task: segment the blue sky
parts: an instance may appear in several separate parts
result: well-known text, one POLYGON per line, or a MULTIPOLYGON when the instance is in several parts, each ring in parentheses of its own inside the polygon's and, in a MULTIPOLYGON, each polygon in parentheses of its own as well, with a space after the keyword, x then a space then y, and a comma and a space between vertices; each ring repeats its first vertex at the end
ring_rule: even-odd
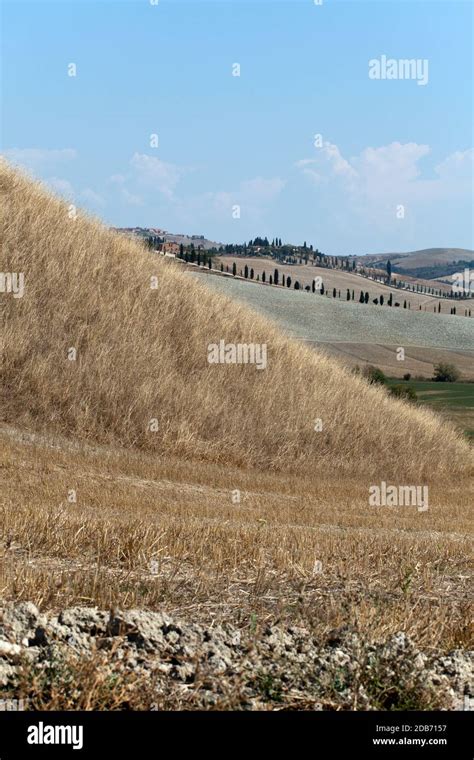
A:
POLYGON ((305 240, 329 254, 399 251, 443 246, 472 248, 473 107, 472 3, 467 1, 379 0, 370 2, 325 0, 318 6, 311 0, 202 1, 158 0, 84 2, 79 0, 45 3, 4 0, 2 31, 2 150, 10 160, 23 165, 73 202, 117 226, 152 226, 227 241, 243 241, 261 234, 301 244, 305 240), (428 61, 428 81, 423 86, 415 79, 370 79, 369 60, 388 58, 428 61), (68 76, 69 63, 76 64, 76 77, 68 76), (158 148, 150 145, 150 136, 157 134, 158 148), (232 76, 235 63, 240 64, 240 76, 232 76))

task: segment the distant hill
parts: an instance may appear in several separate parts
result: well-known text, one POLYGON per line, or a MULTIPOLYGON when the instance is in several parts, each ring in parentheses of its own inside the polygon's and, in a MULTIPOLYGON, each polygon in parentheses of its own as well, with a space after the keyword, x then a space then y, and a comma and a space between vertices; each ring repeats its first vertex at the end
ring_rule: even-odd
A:
POLYGON ((208 250, 221 247, 222 243, 210 240, 200 235, 193 235, 166 233, 162 236, 166 242, 173 242, 179 244, 183 243, 183 246, 189 246, 193 243, 196 248, 200 247, 204 250, 208 250))
POLYGON ((392 271, 427 279, 433 279, 445 277, 453 274, 472 264, 474 260, 474 250, 455 248, 430 248, 404 253, 394 253, 374 254, 358 257, 357 262, 365 266, 369 265, 376 268, 385 268, 388 259, 392 263, 392 271))
POLYGON ((111 228, 118 232, 125 233, 133 237, 142 238, 157 236, 161 238, 166 242, 171 242, 188 246, 194 243, 196 250, 199 246, 202 250, 208 250, 218 248, 223 244, 219 242, 209 240, 203 235, 190 235, 178 233, 170 233, 164 230, 157 228, 142 227, 126 228, 118 228, 111 228))

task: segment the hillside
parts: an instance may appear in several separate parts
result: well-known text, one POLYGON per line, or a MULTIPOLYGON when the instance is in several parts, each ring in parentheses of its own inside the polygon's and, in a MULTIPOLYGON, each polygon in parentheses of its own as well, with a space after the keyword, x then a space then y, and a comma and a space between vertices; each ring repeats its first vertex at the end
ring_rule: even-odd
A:
MULTIPOLYGON (((297 279, 303 289, 307 286, 311 286, 314 279, 319 277, 325 288, 326 295, 330 295, 333 288, 341 291, 341 298, 345 303, 347 290, 354 291, 355 299, 357 304, 361 290, 369 293, 371 305, 375 298, 379 299, 382 295, 385 301, 384 316, 387 310, 386 305, 391 293, 395 302, 399 302, 402 308, 405 301, 410 304, 411 310, 419 311, 420 305, 422 310, 431 312, 440 309, 440 313, 449 315, 452 307, 456 307, 458 314, 462 315, 465 309, 473 306, 473 301, 467 300, 462 302, 446 297, 441 298, 421 292, 390 286, 355 272, 316 266, 309 264, 282 264, 266 257, 253 258, 241 256, 237 257, 227 255, 216 258, 217 266, 221 263, 232 272, 232 265, 235 260, 238 273, 247 265, 249 270, 253 267, 255 276, 260 275, 265 271, 267 280, 270 274, 277 268, 280 276, 291 277, 292 287, 297 279)), ((424 281, 425 286, 440 288, 439 282, 424 281)), ((420 281, 407 276, 407 281, 415 284, 420 281)), ((449 292, 450 288, 443 285, 442 290, 449 292)))
MULTIPOLYGON (((209 276, 205 269, 194 275, 204 280, 216 291, 243 302, 278 324, 289 335, 316 346, 318 350, 336 357, 347 367, 362 366, 367 363, 378 366, 389 376, 401 377, 407 372, 429 379, 433 376, 434 365, 441 361, 455 364, 464 379, 474 380, 474 319, 435 313, 414 309, 418 297, 429 303, 429 297, 404 294, 412 305, 412 310, 377 306, 332 298, 331 292, 325 296, 279 287, 269 287, 253 281, 229 277, 209 276), (405 358, 401 362, 397 356, 397 350, 401 345, 405 350, 405 358)), ((320 270, 326 282, 336 282, 342 289, 358 276, 329 270, 329 278, 320 270)), ((314 271, 318 268, 302 267, 314 271)), ((384 286, 377 284, 380 292, 384 286)), ((373 283, 366 281, 373 290, 373 283)))
POLYGON ((447 276, 459 271, 460 267, 456 266, 459 261, 462 268, 470 263, 474 262, 474 251, 468 249, 452 248, 430 248, 404 253, 396 253, 372 254, 358 258, 358 263, 364 266, 385 267, 387 260, 391 261, 394 272, 430 279, 447 276))
POLYGON ((428 412, 413 409, 349 374, 333 361, 291 341, 270 324, 239 305, 190 281, 189 276, 146 252, 139 245, 105 229, 100 223, 81 215, 70 220, 67 205, 2 164, 0 179, 4 220, 2 270, 25 273, 24 298, 4 297, 5 332, 2 372, 2 413, 6 421, 50 428, 80 438, 137 447, 144 450, 242 466, 271 467, 299 471, 310 462, 318 471, 330 466, 335 473, 362 467, 368 477, 380 473, 404 478, 466 471, 468 450, 457 434, 428 412), (207 345, 220 342, 267 344, 269 366, 263 372, 250 365, 209 365, 207 345), (313 418, 319 415, 326 421, 324 436, 313 431, 313 418), (69 360, 73 348, 76 360, 69 360))

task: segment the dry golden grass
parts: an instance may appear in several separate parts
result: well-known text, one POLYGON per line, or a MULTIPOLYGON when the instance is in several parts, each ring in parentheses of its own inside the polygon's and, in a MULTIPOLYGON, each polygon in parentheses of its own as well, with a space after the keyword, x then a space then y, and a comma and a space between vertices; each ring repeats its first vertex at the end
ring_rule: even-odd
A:
POLYGON ((2 413, 6 421, 50 427, 70 435, 204 461, 299 472, 329 473, 361 472, 365 478, 396 478, 401 482, 466 474, 473 463, 468 448, 456 431, 427 411, 416 410, 351 376, 335 362, 289 340, 264 319, 192 282, 178 269, 82 215, 70 220, 67 205, 2 163, 0 170, 0 191, 3 209, 1 271, 25 273, 25 295, 18 299, 3 293, 4 329, 2 372, 2 413), (207 363, 207 345, 222 340, 235 343, 267 343, 268 369, 259 372, 254 365, 213 365, 207 363), (324 433, 314 432, 314 419, 323 419, 324 433), (77 361, 68 361, 68 348, 76 348, 77 361), (150 432, 151 419, 158 419, 159 432, 150 432), (158 289, 152 289, 150 277, 158 277, 158 289))
POLYGON ((393 399, 312 350, 289 340, 263 319, 191 281, 175 267, 85 217, 69 220, 67 206, 3 164, 0 179, 3 219, 1 271, 25 273, 25 295, 20 300, 1 293, 3 316, 1 476, 0 596, 32 601, 47 609, 73 604, 160 608, 183 617, 229 621, 245 626, 270 620, 302 621, 321 635, 346 623, 375 638, 403 629, 424 646, 467 646, 469 639, 468 549, 471 451, 457 432, 434 414, 393 399), (383 480, 403 484, 430 484, 430 510, 420 513, 414 507, 376 508, 368 506, 368 487, 383 480), (222 338, 227 342, 268 344, 269 362, 265 372, 249 366, 207 364, 207 345, 222 338), (77 361, 67 361, 68 348, 77 348, 77 361), (158 418, 158 432, 149 432, 149 420, 158 418), (323 432, 314 432, 315 418, 323 419, 323 432), (241 503, 233 503, 232 490, 241 490, 241 503), (158 290, 150 288, 150 277, 158 276, 158 290), (67 501, 71 488, 77 493, 77 503, 67 501))
POLYGON ((194 464, 137 453, 72 447, 66 440, 52 441, 3 429, 1 435, 5 487, 1 519, 4 529, 0 552, 0 593, 3 598, 32 600, 46 610, 76 604, 161 609, 180 618, 226 621, 245 627, 270 621, 302 622, 320 636, 349 623, 365 635, 378 638, 405 629, 420 645, 442 647, 469 645, 470 570, 469 505, 473 494, 463 485, 453 486, 449 494, 442 485, 430 491, 431 508, 423 514, 410 507, 380 508, 368 507, 366 488, 356 479, 322 480, 231 469, 209 464, 196 469, 194 464), (232 503, 233 489, 241 490, 241 503, 232 503), (67 502, 70 489, 76 490, 77 503, 67 502), (322 572, 314 572, 316 560, 321 563, 322 572))

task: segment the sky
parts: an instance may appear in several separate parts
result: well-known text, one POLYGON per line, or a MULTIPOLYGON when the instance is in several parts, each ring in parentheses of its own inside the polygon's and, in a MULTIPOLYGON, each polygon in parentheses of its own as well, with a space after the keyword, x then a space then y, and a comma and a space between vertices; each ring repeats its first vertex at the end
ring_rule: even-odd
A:
POLYGON ((395 252, 434 247, 473 248, 473 3, 468 0, 349 0, 255 0, 246 3, 239 0, 134 0, 30 2, 2 0, 2 84, 1 151, 8 159, 43 180, 57 193, 114 226, 152 226, 176 233, 199 234, 220 242, 242 242, 260 235, 296 244, 307 243, 330 255, 395 252), (402 60, 414 60, 415 68, 405 68, 402 60))

